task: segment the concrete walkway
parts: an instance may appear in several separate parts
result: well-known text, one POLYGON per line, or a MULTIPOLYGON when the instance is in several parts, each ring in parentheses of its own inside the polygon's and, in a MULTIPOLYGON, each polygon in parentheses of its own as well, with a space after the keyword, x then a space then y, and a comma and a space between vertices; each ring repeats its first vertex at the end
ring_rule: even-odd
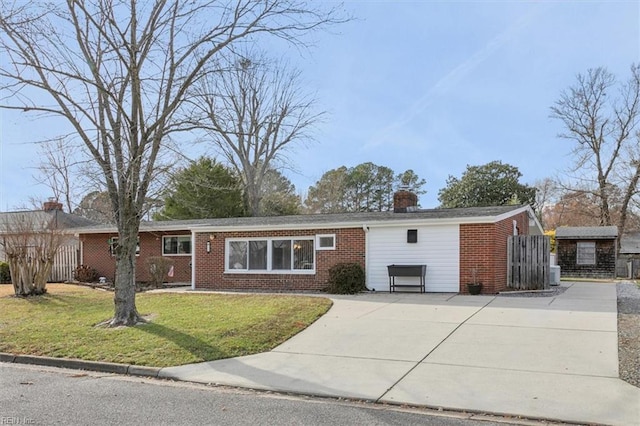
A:
POLYGON ((588 283, 563 283, 568 289, 560 296, 531 298, 429 294, 374 294, 332 297, 334 304, 328 313, 310 327, 270 352, 250 356, 161 369, 159 377, 277 391, 474 411, 585 423, 620 425, 640 425, 640 389, 618 379, 616 284, 588 283))

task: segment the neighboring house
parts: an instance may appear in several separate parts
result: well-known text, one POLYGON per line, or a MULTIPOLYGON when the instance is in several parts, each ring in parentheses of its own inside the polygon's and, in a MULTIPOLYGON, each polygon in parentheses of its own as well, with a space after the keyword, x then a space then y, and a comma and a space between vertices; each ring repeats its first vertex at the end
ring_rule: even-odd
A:
POLYGON ((619 259, 640 259, 640 232, 636 231, 624 234, 620 239, 619 259))
POLYGON ((640 232, 636 231, 627 233, 620 237, 620 247, 618 252, 617 269, 617 276, 620 277, 637 279, 640 275, 640 232))
MULTIPOLYGON (((142 223, 139 232, 140 252, 137 262, 137 281, 148 281, 146 261, 150 256, 165 256, 174 260, 174 277, 166 277, 166 282, 189 282, 194 289, 285 291, 318 291, 326 288, 330 267, 341 262, 357 262, 365 268, 367 288, 378 291, 389 291, 387 264, 426 264, 426 292, 467 292, 465 284, 471 281, 472 269, 477 269, 485 293, 494 293, 507 287, 507 237, 516 234, 542 234, 542 229, 529 206, 511 206, 421 210, 415 207, 416 197, 403 198, 400 192, 395 198, 396 212, 355 213, 238 218, 142 223)), ((82 263, 93 268, 111 281, 115 275, 115 261, 109 249, 113 237, 117 236, 115 228, 103 226, 77 230, 81 243, 82 263)))
POLYGON ((58 229, 69 231, 65 242, 58 252, 51 271, 50 281, 67 281, 73 279, 73 272, 77 264, 79 243, 78 238, 73 235, 72 229, 96 224, 94 222, 77 215, 64 213, 62 204, 54 201, 44 202, 42 210, 30 210, 10 212, 0 212, 0 261, 7 261, 2 240, 4 235, 11 233, 13 229, 21 229, 20 223, 28 222, 35 230, 58 229))
POLYGON ((556 244, 557 264, 561 267, 561 277, 590 278, 615 278, 618 230, 616 226, 599 226, 597 227, 557 227, 556 232, 556 244))

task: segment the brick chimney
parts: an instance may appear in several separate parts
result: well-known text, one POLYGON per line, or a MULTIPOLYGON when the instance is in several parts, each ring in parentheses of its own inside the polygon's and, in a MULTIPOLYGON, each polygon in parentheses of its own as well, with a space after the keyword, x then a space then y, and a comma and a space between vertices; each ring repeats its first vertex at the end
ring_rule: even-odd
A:
POLYGON ((47 212, 54 211, 62 211, 63 209, 63 204, 52 198, 51 198, 46 202, 44 202, 43 207, 43 211, 47 212))
POLYGON ((404 189, 400 189, 393 195, 394 213, 401 213, 413 211, 417 210, 418 202, 418 198, 416 194, 410 191, 404 189))

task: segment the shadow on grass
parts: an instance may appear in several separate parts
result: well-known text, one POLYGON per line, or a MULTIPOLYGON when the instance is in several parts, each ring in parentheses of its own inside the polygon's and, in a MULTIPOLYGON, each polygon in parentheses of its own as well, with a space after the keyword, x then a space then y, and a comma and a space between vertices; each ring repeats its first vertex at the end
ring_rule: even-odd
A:
POLYGON ((157 323, 147 323, 147 324, 136 326, 136 329, 156 336, 172 342, 176 345, 198 358, 197 362, 202 361, 214 360, 229 357, 228 353, 199 338, 157 323))
POLYGON ((74 299, 71 297, 52 294, 47 292, 43 294, 37 295, 17 295, 13 294, 5 296, 5 298, 10 299, 19 300, 27 302, 32 305, 43 304, 48 304, 54 306, 60 306, 64 307, 69 306, 75 306, 74 299))

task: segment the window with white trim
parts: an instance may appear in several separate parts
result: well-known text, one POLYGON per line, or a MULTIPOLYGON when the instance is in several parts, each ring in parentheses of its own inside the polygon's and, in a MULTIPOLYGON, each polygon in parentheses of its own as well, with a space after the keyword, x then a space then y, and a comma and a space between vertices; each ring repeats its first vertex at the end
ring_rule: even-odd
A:
POLYGON ((596 242, 577 242, 576 264, 581 265, 596 265, 596 242))
POLYGON ((316 236, 316 250, 334 250, 336 246, 336 239, 335 234, 321 234, 316 236))
POLYGON ((163 236, 163 245, 163 256, 182 255, 191 255, 191 235, 180 235, 178 236, 163 236))
POLYGON ((315 271, 315 262, 314 241, 313 237, 278 237, 274 238, 238 239, 227 239, 225 257, 227 272, 267 272, 271 273, 288 272, 304 272, 309 273, 315 271))

